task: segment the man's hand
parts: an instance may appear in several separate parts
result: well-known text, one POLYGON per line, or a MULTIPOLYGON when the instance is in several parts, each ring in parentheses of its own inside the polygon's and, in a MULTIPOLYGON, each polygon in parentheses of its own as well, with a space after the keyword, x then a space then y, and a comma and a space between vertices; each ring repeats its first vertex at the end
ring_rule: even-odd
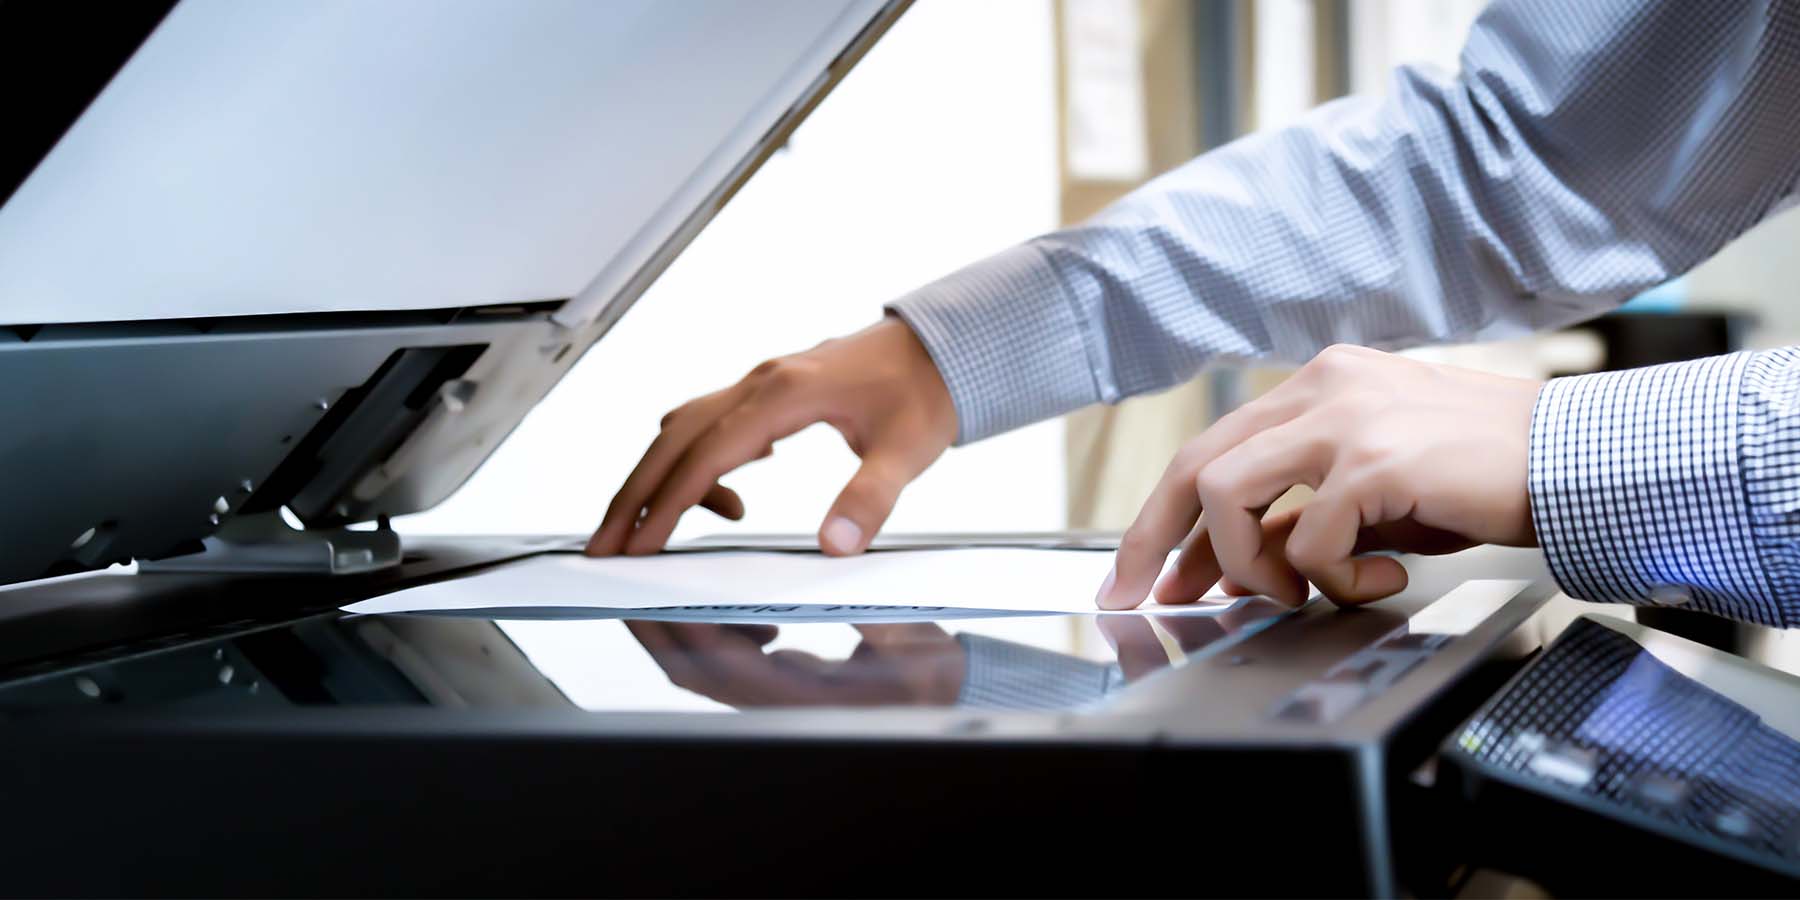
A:
POLYGON ((1178 453, 1122 541, 1115 565, 1096 598, 1102 608, 1134 608, 1152 591, 1160 603, 1190 603, 1224 576, 1227 590, 1265 594, 1293 604, 1304 600, 1307 580, 1341 604, 1373 601, 1404 589, 1407 576, 1398 560, 1358 555, 1372 551, 1447 552, 1479 543, 1535 545, 1526 486, 1531 415, 1540 383, 1419 362, 1359 347, 1328 348, 1273 391, 1222 418, 1178 453), (1308 485, 1316 494, 1299 510, 1264 519, 1265 507, 1295 485, 1308 485), (1177 545, 1184 548, 1174 567, 1158 581, 1164 559, 1177 545))
POLYGON ((663 417, 661 431, 615 497, 586 549, 590 555, 647 554, 662 550, 683 511, 698 504, 733 520, 743 517, 743 500, 717 480, 748 462, 771 455, 774 442, 820 421, 837 429, 863 463, 829 510, 818 536, 827 554, 844 555, 861 552, 888 516, 902 489, 951 446, 957 432, 956 414, 948 390, 923 345, 903 322, 891 317, 855 335, 826 342, 806 352, 761 363, 736 385, 691 401, 663 417))

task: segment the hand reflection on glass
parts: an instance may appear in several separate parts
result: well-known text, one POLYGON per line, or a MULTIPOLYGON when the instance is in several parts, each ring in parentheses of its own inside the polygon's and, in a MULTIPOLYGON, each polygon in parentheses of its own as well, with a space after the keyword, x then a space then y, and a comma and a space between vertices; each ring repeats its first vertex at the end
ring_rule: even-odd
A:
POLYGON ((1156 616, 1154 626, 1149 616, 1103 616, 1097 620, 1097 626, 1116 654, 1121 672, 1127 682, 1137 680, 1175 663, 1215 641, 1258 623, 1291 611, 1291 607, 1266 597, 1248 597, 1219 613, 1202 616, 1176 615, 1156 616), (1155 631, 1159 627, 1169 635, 1180 652, 1176 654, 1155 631))
POLYGON ((628 620, 625 625, 675 685, 737 708, 781 706, 949 705, 956 701, 964 676, 964 651, 954 638, 936 625, 921 623, 855 625, 863 640, 845 660, 828 660, 796 649, 767 650, 779 633, 775 626, 628 620))
POLYGON ((1254 596, 1212 615, 1110 616, 1099 618, 1099 628, 1116 653, 1118 664, 1099 663, 1050 650, 967 633, 955 637, 933 623, 855 624, 863 640, 846 660, 828 660, 800 650, 767 648, 780 633, 775 626, 629 620, 625 625, 676 685, 733 707, 921 705, 1019 709, 1067 709, 1102 700, 1113 690, 1168 666, 1213 642, 1291 610, 1286 605, 1254 596), (1169 634, 1179 653, 1158 637, 1157 628, 1169 634))

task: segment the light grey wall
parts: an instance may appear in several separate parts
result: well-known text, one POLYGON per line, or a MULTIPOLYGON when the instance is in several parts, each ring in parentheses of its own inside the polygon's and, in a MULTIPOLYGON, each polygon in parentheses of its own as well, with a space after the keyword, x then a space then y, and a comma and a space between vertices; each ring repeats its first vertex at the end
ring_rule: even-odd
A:
POLYGON ((1759 225, 1688 275, 1688 295, 1694 308, 1726 307, 1754 312, 1762 322, 1750 338, 1756 347, 1800 343, 1800 209, 1791 209, 1759 225))

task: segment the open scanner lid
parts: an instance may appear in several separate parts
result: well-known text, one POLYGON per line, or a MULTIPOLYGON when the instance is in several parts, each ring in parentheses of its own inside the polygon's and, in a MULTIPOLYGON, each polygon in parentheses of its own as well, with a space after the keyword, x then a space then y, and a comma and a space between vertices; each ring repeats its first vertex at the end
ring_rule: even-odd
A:
POLYGON ((313 530, 425 509, 452 493, 643 290, 900 13, 908 0, 390 0, 293 4, 181 0, 160 21, 0 207, 0 406, 15 425, 0 429, 0 582, 190 552, 238 519, 270 520, 284 506, 313 530))

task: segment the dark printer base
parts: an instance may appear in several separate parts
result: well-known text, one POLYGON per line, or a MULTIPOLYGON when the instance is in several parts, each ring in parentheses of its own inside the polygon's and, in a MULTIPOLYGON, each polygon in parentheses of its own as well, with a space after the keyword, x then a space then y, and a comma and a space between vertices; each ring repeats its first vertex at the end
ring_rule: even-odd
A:
POLYGON ((70 723, 8 738, 0 781, 11 824, 3 843, 6 892, 39 895, 502 895, 1303 894, 1338 895, 1368 893, 1347 756, 1260 752, 1175 753, 1131 743, 1035 745, 1029 741, 852 741, 610 740, 562 717, 362 709, 313 711, 276 723, 70 723))

